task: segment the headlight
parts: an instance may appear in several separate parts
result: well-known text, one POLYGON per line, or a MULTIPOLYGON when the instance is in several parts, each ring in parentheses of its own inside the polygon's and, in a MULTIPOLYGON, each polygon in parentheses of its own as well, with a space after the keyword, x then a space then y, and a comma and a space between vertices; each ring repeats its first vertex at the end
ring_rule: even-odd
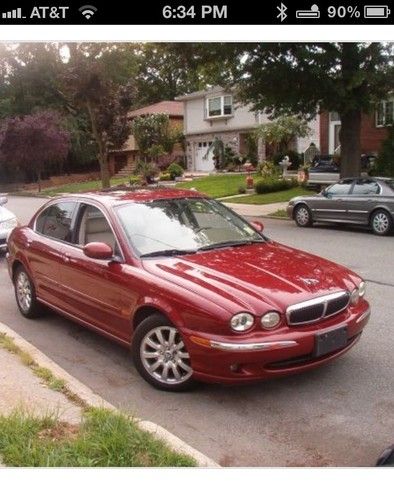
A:
POLYGON ((230 324, 232 329, 237 332, 242 332, 246 331, 252 327, 254 323, 254 317, 253 315, 249 313, 243 312, 244 313, 239 313, 235 315, 231 318, 230 324))
POLYGON ((363 280, 359 285, 358 289, 358 293, 360 297, 363 297, 365 295, 366 291, 366 284, 363 280))
POLYGON ((360 297, 359 294, 359 289, 357 288, 353 290, 350 297, 350 301, 351 305, 356 305, 358 302, 360 297))
POLYGON ((13 219, 10 219, 0 222, 0 229, 6 230, 10 230, 17 226, 17 219, 15 218, 11 218, 13 219))
POLYGON ((271 311, 262 316, 261 320, 261 324, 263 328, 267 329, 271 329, 276 327, 280 322, 281 321, 281 317, 279 313, 274 311, 271 311))

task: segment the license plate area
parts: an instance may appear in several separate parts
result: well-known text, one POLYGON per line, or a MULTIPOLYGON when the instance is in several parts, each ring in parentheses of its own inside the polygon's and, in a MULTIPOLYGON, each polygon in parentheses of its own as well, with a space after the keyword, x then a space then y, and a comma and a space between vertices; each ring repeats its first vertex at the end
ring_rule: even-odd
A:
POLYGON ((348 340, 347 330, 345 326, 341 328, 326 332, 320 332, 315 334, 315 340, 314 357, 320 357, 340 349, 346 347, 348 340))

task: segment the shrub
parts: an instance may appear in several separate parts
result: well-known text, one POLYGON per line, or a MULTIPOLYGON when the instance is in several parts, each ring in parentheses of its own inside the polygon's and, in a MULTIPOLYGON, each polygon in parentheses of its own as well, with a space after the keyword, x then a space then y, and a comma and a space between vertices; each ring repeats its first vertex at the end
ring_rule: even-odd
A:
POLYGON ((290 189, 292 187, 297 183, 287 181, 283 179, 273 178, 267 178, 259 180, 255 183, 255 192, 258 194, 262 194, 290 189))
POLYGON ((238 193, 241 194, 245 194, 246 192, 246 187, 244 186, 239 186, 238 189, 238 193))
POLYGON ((183 167, 176 163, 172 163, 168 168, 167 171, 170 175, 172 180, 175 180, 176 177, 179 177, 183 175, 183 167))
POLYGON ((394 126, 389 127, 388 137, 384 140, 381 146, 376 163, 373 169, 373 172, 379 175, 394 177, 394 126))
POLYGON ((171 175, 170 173, 166 172, 167 173, 162 173, 159 178, 160 181, 168 181, 172 180, 171 175))
POLYGON ((158 169, 154 163, 147 162, 140 160, 137 163, 135 171, 145 179, 148 183, 152 182, 154 177, 158 174, 158 169))
POLYGON ((278 167, 274 165, 275 164, 271 161, 265 161, 258 164, 258 170, 263 177, 272 177, 277 176, 279 175, 279 171, 278 167))

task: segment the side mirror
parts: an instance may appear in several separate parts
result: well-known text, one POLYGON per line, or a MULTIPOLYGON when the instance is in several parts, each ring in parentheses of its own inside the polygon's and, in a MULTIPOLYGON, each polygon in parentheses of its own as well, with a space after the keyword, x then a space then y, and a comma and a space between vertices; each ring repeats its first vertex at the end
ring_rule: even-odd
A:
POLYGON ((321 195, 326 197, 327 195, 326 188, 325 188, 323 189, 322 189, 320 193, 321 195))
POLYGON ((8 201, 7 197, 3 196, 0 196, 0 206, 5 205, 8 201))
POLYGON ((113 250, 108 244, 101 242, 92 242, 87 244, 83 247, 83 251, 86 256, 93 259, 107 260, 112 259, 113 254, 113 250))
POLYGON ((262 233, 264 229, 264 224, 259 221, 251 221, 250 224, 257 232, 262 233))

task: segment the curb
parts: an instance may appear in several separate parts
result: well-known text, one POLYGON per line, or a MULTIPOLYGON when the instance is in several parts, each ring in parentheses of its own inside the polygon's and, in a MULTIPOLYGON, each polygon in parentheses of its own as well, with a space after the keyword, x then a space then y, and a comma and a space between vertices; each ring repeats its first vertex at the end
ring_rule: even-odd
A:
MULTIPOLYGON (((12 339, 18 347, 29 354, 41 367, 49 369, 56 377, 65 380, 68 389, 84 401, 87 405, 99 407, 114 411, 119 412, 117 408, 107 401, 102 398, 62 368, 60 366, 6 325, 0 322, 0 330, 12 339)), ((156 423, 135 419, 140 428, 153 434, 164 442, 175 451, 189 455, 194 459, 199 467, 219 468, 221 466, 214 461, 156 423)))

